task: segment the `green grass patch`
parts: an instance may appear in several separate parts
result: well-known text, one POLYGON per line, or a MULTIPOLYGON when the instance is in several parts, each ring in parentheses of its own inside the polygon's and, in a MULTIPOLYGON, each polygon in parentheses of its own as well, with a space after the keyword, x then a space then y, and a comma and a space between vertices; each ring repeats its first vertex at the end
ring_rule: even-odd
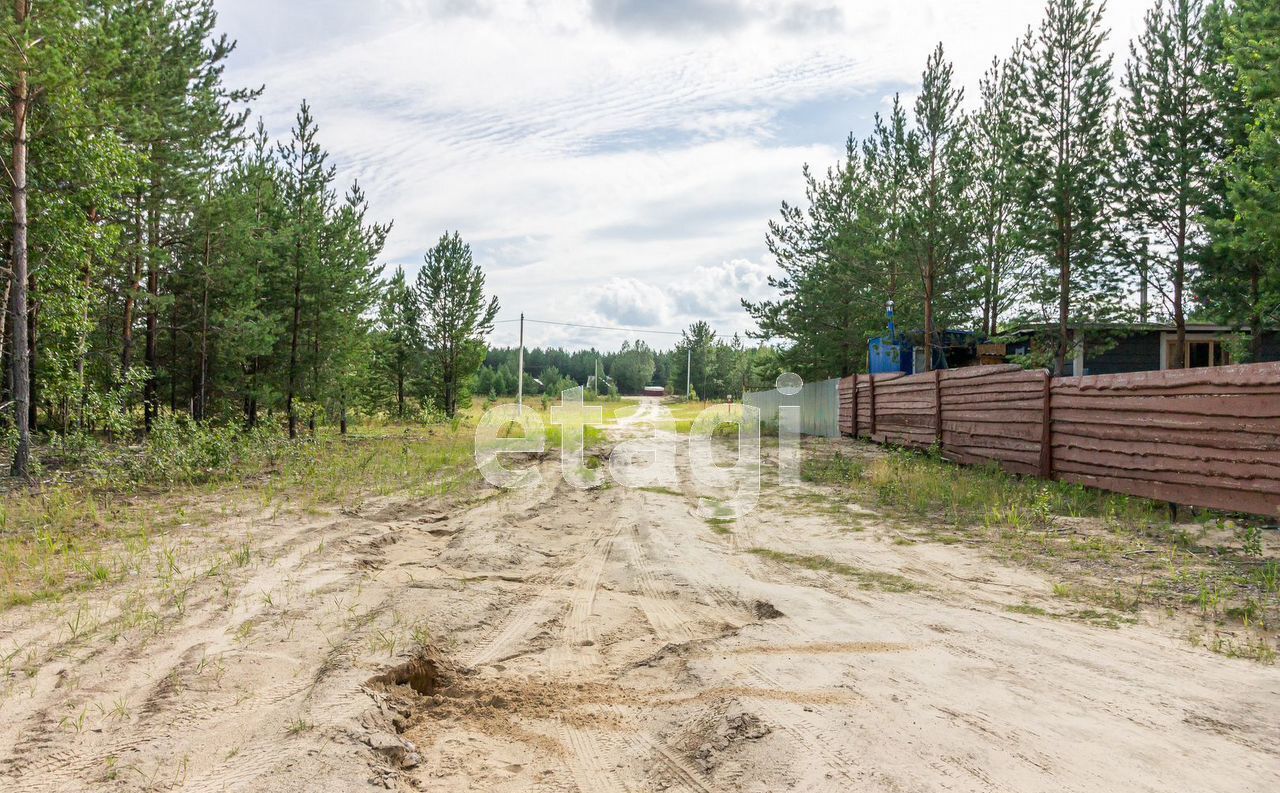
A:
POLYGON ((1051 615, 1114 628, 1134 621, 1134 613, 1148 606, 1199 617, 1209 634, 1228 638, 1205 641, 1204 646, 1229 654, 1267 660, 1280 639, 1280 564, 1273 539, 1246 522, 1211 512, 1200 513, 1195 522, 1172 526, 1166 504, 1061 482, 1011 475, 994 466, 961 466, 933 454, 896 449, 836 448, 824 454, 824 446, 813 444, 801 469, 805 479, 824 486, 811 498, 797 492, 786 497, 791 506, 815 510, 814 499, 829 498, 834 505, 855 501, 880 509, 899 537, 979 548, 1000 560, 1043 571, 1054 583, 1054 597, 1081 603, 1081 611, 1051 615))
POLYGON ((346 437, 322 428, 317 436, 293 441, 266 432, 240 433, 194 427, 185 449, 180 430, 168 430, 141 446, 102 451, 102 455, 136 455, 142 460, 121 466, 114 477, 101 477, 91 466, 67 481, 36 491, 16 490, 0 495, 0 609, 54 599, 149 572, 157 559, 213 521, 268 507, 317 515, 338 507, 352 507, 372 495, 401 495, 418 498, 441 497, 480 481, 474 465, 470 427, 447 424, 433 427, 391 426, 354 431, 346 437), (144 477, 126 476, 124 472, 149 464, 153 471, 144 477))
POLYGON ((1007 611, 1026 615, 1041 616, 1050 616, 1050 613, 1044 609, 1033 605, 1024 603, 1006 607, 1007 611))
POLYGON ((801 463, 801 478, 805 481, 833 485, 849 485, 861 482, 866 474, 866 465, 863 461, 837 451, 831 456, 807 456, 801 463))
POLYGON ((644 492, 680 497, 684 497, 682 493, 671 488, 660 486, 646 486, 638 488, 638 489, 644 492))
POLYGON ((805 568, 809 570, 834 573, 854 580, 864 589, 891 592, 910 592, 923 588, 918 583, 899 575, 855 567, 823 556, 795 554, 758 547, 750 549, 750 553, 779 563, 805 568))
POLYGON ((719 535, 729 535, 733 532, 730 527, 734 524, 734 520, 730 518, 721 518, 713 517, 711 518, 706 518, 705 521, 709 528, 715 533, 719 535))
POLYGON ((868 485, 879 503, 904 514, 916 517, 940 517, 947 523, 958 526, 1001 526, 1015 528, 1042 528, 1050 523, 1053 516, 1094 517, 1127 523, 1167 521, 1165 507, 1148 500, 1110 493, 1064 482, 1015 477, 994 466, 961 466, 931 455, 895 450, 872 463, 867 470, 868 485))

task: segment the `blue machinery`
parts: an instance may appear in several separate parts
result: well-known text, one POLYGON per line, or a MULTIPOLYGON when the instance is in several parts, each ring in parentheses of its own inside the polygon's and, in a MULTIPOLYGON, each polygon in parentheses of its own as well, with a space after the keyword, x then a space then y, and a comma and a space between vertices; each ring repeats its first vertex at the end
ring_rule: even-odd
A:
POLYGON ((887 308, 888 334, 883 337, 872 339, 869 343, 869 373, 874 374, 901 372, 912 373, 914 369, 914 357, 912 345, 897 333, 894 321, 894 309, 891 301, 887 308))
MULTIPOLYGON (((901 372, 907 374, 924 371, 924 331, 899 332, 895 325, 893 303, 887 309, 888 331, 886 336, 873 339, 869 342, 869 373, 880 374, 901 372)), ((976 362, 978 337, 976 333, 967 331, 945 330, 936 332, 936 339, 933 349, 933 369, 945 369, 976 362)))

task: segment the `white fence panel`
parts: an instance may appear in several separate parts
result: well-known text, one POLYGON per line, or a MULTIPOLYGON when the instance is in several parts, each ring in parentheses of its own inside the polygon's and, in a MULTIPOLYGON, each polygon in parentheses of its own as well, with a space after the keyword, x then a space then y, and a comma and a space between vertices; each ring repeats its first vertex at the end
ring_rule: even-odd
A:
POLYGON ((799 394, 787 396, 775 389, 745 393, 744 403, 757 408, 761 411, 761 422, 766 426, 776 426, 778 422, 778 408, 785 405, 799 406, 801 434, 825 437, 839 437, 839 401, 838 390, 839 378, 812 383, 806 383, 799 394))

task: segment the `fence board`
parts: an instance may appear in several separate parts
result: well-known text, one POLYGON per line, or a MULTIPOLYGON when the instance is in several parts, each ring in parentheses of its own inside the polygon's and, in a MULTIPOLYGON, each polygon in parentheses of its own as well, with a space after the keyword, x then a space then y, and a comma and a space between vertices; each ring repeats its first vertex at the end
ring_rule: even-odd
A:
POLYGON ((1073 433, 1059 429, 1054 434, 1054 447, 1077 448, 1085 451, 1125 453, 1138 456, 1169 456, 1211 463, 1222 462, 1235 463, 1241 461, 1260 466, 1274 466, 1280 471, 1280 449, 1221 448, 1195 444, 1170 441, 1108 439, 1073 433))
MULTIPOLYGON (((1159 442, 1183 443, 1213 449, 1256 451, 1280 450, 1280 437, 1252 432, 1225 430, 1206 432, 1202 425, 1190 427, 1161 429, 1159 442)), ((1063 420, 1054 422, 1056 432, 1107 440, 1116 440, 1133 443, 1151 439, 1151 430, 1146 427, 1136 427, 1127 423, 1115 424, 1087 423, 1063 420)))
POLYGON ((1195 489, 1195 500, 1188 500, 1187 486, 1182 484, 1148 481, 1070 472, 1064 472, 1054 478, 1082 485, 1151 499, 1224 510, 1274 516, 1276 512, 1275 495, 1247 493, 1210 486, 1201 486, 1195 489))
POLYGON ((1209 417, 1280 418, 1280 400, 1272 395, 1239 394, 1233 395, 1200 395, 1158 396, 1098 395, 1079 396, 1058 392, 1053 395, 1055 409, 1083 408, 1088 409, 1102 409, 1119 412, 1158 413, 1175 413, 1209 417))
POLYGON ((1275 420, 1259 419, 1255 420, 1227 417, 1220 419, 1196 415, 1172 413, 1150 413, 1146 414, 1119 412, 1098 408, 1054 408, 1054 422, 1074 422, 1087 424, 1114 425, 1140 428, 1149 433, 1154 431, 1158 434, 1167 430, 1186 430, 1204 432, 1233 432, 1256 433, 1273 436, 1280 436, 1280 423, 1275 420))
POLYGON ((1280 363, 1258 363, 1206 368, 1154 371, 1062 378, 1054 381, 1055 390, 1072 388, 1084 390, 1097 390, 1108 391, 1152 388, 1164 390, 1189 385, 1207 385, 1233 387, 1274 388, 1280 385, 1280 363))

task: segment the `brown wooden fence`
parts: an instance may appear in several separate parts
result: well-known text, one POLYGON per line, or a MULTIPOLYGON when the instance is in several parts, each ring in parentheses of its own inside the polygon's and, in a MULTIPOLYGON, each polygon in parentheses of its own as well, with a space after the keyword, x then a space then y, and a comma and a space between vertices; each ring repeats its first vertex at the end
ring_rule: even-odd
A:
POLYGON ((858 375, 842 379, 839 386, 841 433, 912 448, 938 447, 946 458, 966 464, 994 463, 1010 472, 1061 480, 1175 503, 1280 517, 1280 362, 1223 367, 1053 379, 1045 371, 1026 371, 1012 365, 975 367, 913 375, 858 375))

